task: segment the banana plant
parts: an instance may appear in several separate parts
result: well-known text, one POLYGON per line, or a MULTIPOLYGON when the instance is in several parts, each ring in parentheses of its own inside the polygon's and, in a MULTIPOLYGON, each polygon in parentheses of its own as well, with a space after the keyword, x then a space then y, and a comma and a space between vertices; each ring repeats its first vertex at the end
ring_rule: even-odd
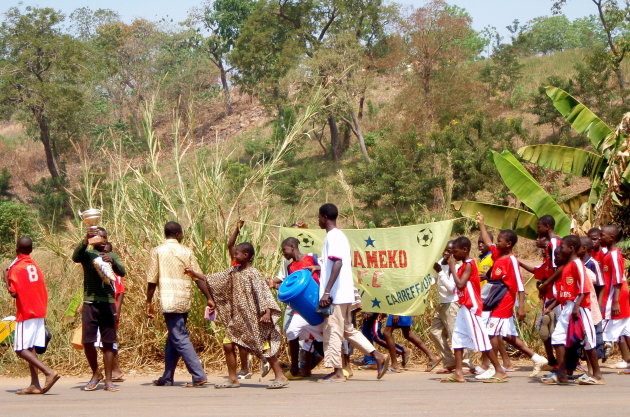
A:
POLYGON ((610 220, 613 205, 627 204, 630 197, 630 166, 628 162, 630 147, 629 139, 630 125, 630 114, 626 114, 618 128, 613 130, 587 107, 565 91, 557 87, 547 86, 546 92, 555 107, 579 134, 584 134, 589 138, 593 152, 577 148, 546 144, 526 146, 519 149, 518 154, 524 160, 542 167, 589 178, 592 182, 589 200, 589 212, 594 210, 597 216, 595 222, 600 223, 610 220))
POLYGON ((580 193, 559 203, 550 195, 543 188, 508 150, 500 153, 492 151, 490 156, 503 180, 512 193, 531 211, 510 207, 470 201, 453 202, 453 207, 466 217, 473 217, 477 211, 482 212, 488 225, 498 228, 511 228, 523 237, 536 238, 536 219, 545 214, 551 214, 556 219, 556 231, 563 236, 570 232, 572 222, 570 216, 578 211, 588 201, 589 214, 594 206, 599 224, 610 218, 612 204, 626 204, 630 196, 630 174, 629 153, 630 113, 626 114, 618 129, 613 130, 587 107, 562 89, 551 86, 546 88, 546 92, 556 108, 579 134, 584 134, 589 138, 593 151, 557 145, 545 144, 526 146, 519 149, 518 154, 523 160, 546 168, 589 178, 592 182, 590 190, 580 193))
POLYGON ((474 217, 478 211, 483 213, 487 225, 500 229, 512 229, 519 235, 526 238, 535 239, 537 235, 537 219, 544 215, 552 215, 556 222, 556 231, 562 235, 570 233, 571 220, 551 195, 547 193, 526 169, 509 151, 497 152, 491 151, 490 158, 494 163, 503 181, 510 190, 530 211, 506 206, 470 201, 457 201, 452 203, 453 207, 463 215, 467 217, 474 217))

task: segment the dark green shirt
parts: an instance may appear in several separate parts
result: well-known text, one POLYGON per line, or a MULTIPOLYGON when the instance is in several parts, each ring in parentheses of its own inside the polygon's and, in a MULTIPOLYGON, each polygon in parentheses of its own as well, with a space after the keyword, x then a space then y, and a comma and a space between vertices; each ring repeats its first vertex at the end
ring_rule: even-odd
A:
MULTIPOLYGON (((93 261, 100 256, 99 252, 87 249, 88 246, 81 242, 76 248, 72 256, 73 261, 82 265, 84 273, 84 301, 115 303, 113 287, 104 284, 95 268, 93 261)), ((113 259, 112 267, 115 273, 121 276, 125 276, 126 272, 115 253, 111 252, 107 254, 113 259)))

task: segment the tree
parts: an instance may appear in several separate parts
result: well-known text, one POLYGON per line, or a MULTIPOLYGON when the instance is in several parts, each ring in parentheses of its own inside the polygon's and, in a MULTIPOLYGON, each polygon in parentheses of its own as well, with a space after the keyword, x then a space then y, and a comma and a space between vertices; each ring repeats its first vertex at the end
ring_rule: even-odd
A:
POLYGON ((228 78, 228 74, 231 70, 227 61, 230 53, 234 46, 244 24, 256 6, 256 2, 252 0, 215 0, 206 2, 196 16, 192 15, 191 22, 201 23, 204 30, 210 34, 205 38, 198 39, 194 42, 209 55, 210 59, 220 72, 221 83, 225 98, 226 109, 228 114, 232 114, 232 103, 228 78))
POLYGON ((47 166, 52 178, 60 178, 59 154, 68 146, 69 141, 79 133, 81 126, 82 108, 84 104, 82 86, 85 73, 85 59, 84 50, 81 44, 68 35, 61 32, 60 25, 65 18, 62 14, 50 8, 38 8, 26 7, 23 13, 18 7, 12 7, 5 15, 5 19, 0 26, 0 105, 6 114, 19 110, 16 114, 26 125, 30 133, 36 133, 45 150, 47 166))
POLYGON ((97 32, 98 27, 104 24, 109 24, 120 21, 120 15, 115 11, 108 9, 97 9, 95 12, 88 7, 80 7, 73 11, 69 16, 70 21, 72 22, 70 28, 76 35, 80 39, 84 41, 93 39, 97 32))
POLYGON ((404 36, 407 40, 408 63, 414 75, 418 77, 426 103, 428 108, 432 84, 437 74, 455 66, 466 60, 478 55, 485 46, 484 42, 471 27, 472 19, 464 10, 456 6, 451 6, 442 0, 433 0, 425 6, 415 11, 405 23, 404 36))
MULTIPOLYGON (((616 76, 622 102, 625 102, 626 90, 626 84, 623 72, 621 66, 627 52, 630 51, 630 3, 626 0, 623 3, 616 0, 591 0, 597 9, 597 13, 605 34, 609 52, 609 64, 613 70, 616 76)), ((567 0, 553 0, 552 10, 556 13, 560 13, 567 0)))

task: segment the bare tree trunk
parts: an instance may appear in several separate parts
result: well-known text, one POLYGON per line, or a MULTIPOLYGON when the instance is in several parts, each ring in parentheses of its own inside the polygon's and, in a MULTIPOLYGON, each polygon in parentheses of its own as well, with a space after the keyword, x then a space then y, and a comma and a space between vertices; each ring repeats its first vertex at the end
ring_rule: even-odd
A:
POLYGON ((226 109, 228 115, 232 114, 233 110, 230 88, 227 79, 227 72, 224 67, 222 62, 219 67, 222 86, 224 93, 226 109))
POLYGON ((31 108, 33 113, 39 126, 40 134, 40 140, 44 146, 47 165, 49 171, 52 178, 55 179, 59 178, 60 176, 57 166, 57 162, 52 148, 49 128, 48 123, 42 109, 36 108, 31 108))
POLYGON ((332 113, 328 117, 328 122, 330 131, 331 139, 331 150, 334 162, 339 162, 340 155, 339 142, 339 133, 336 121, 332 113))
POLYGON ((372 161, 367 151, 367 146, 366 148, 364 137, 362 133, 356 113, 352 109, 350 112, 351 120, 343 119, 349 126, 357 138, 360 146, 361 151, 367 163, 371 163, 372 161))
POLYGON ((365 98, 363 94, 360 98, 359 103, 358 119, 361 120, 362 120, 363 116, 363 112, 364 108, 365 98))
POLYGON ((598 15, 599 17, 607 37, 607 41, 611 52, 614 57, 613 68, 618 81, 618 83, 621 93, 621 97, 622 103, 625 103, 625 82, 623 73, 620 67, 624 57, 625 53, 624 51, 620 52, 615 44, 612 33, 612 29, 604 13, 604 5, 602 0, 592 0, 598 10, 598 15))

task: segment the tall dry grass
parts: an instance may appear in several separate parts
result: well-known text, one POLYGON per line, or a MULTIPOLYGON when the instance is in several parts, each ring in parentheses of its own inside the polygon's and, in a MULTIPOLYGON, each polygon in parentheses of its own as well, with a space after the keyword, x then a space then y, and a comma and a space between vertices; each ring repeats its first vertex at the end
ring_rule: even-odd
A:
MULTIPOLYGON (((204 273, 219 271, 230 265, 226 244, 235 224, 244 213, 249 220, 238 241, 252 241, 258 254, 254 265, 268 276, 275 275, 279 264, 277 253, 277 231, 270 227, 271 178, 283 170, 283 158, 302 136, 309 134, 309 122, 323 107, 322 91, 316 88, 294 124, 275 148, 270 158, 251 167, 246 176, 236 186, 226 163, 231 151, 226 145, 218 142, 203 151, 191 152, 194 141, 193 103, 185 114, 173 113, 168 147, 155 133, 153 119, 155 100, 145 102, 143 128, 148 152, 143 160, 129 163, 121 137, 110 134, 111 148, 88 152, 87 148, 77 145, 76 149, 83 161, 83 172, 80 187, 72 192, 72 205, 75 212, 92 207, 103 208, 102 224, 108 231, 110 240, 128 271, 125 280, 126 291, 119 332, 121 364, 126 369, 143 368, 162 361, 166 330, 162 318, 151 320, 146 317, 146 271, 150 250, 163 241, 163 224, 174 219, 185 227, 184 243, 193 249, 204 273)), ((77 373, 88 371, 82 352, 73 349, 69 342, 73 330, 81 320, 78 316, 66 317, 65 313, 72 299, 82 294, 82 270, 69 259, 74 248, 81 240, 87 228, 78 219, 69 224, 66 232, 51 234, 43 226, 43 246, 34 255, 45 273, 49 292, 48 325, 54 336, 45 359, 54 366, 62 366, 64 370, 77 373)), ((188 325, 192 341, 206 367, 220 367, 223 362, 221 343, 223 332, 220 326, 205 321, 202 316, 205 299, 195 290, 188 325)), ((0 373, 25 371, 25 367, 7 347, 0 352, 0 373)), ((0 315, 12 314, 13 308, 10 298, 3 291, 0 315)))

